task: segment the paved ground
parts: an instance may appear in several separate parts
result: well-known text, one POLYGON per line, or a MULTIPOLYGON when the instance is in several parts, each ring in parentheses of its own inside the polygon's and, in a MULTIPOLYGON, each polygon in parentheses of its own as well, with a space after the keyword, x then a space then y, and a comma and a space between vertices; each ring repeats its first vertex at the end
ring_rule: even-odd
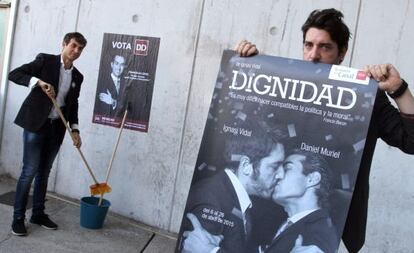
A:
MULTIPOLYGON (((5 176, 0 176, 0 253, 73 253, 77 252, 86 253, 92 252, 143 253, 165 253, 174 252, 176 240, 174 234, 170 234, 142 224, 140 224, 135 221, 109 213, 105 220, 105 223, 102 229, 94 230, 84 228, 80 226, 80 208, 77 200, 69 200, 52 194, 48 194, 46 203, 48 215, 59 225, 59 229, 55 231, 46 230, 39 226, 27 222, 27 226, 29 235, 24 237, 20 237, 12 235, 10 226, 13 209, 11 205, 13 201, 13 197, 8 204, 4 204, 4 194, 15 191, 15 187, 16 181, 5 176)), ((342 244, 338 253, 347 253, 342 244)), ((30 209, 27 214, 30 218, 30 209)))
MULTIPOLYGON (((129 219, 110 214, 106 217, 103 229, 93 230, 84 228, 80 226, 80 209, 77 201, 64 199, 54 195, 48 195, 47 207, 47 211, 51 218, 59 225, 59 229, 55 231, 46 230, 39 226, 29 223, 27 224, 29 235, 24 237, 20 237, 12 235, 10 226, 13 209, 9 204, 0 203, 0 253, 45 253, 52 253, 57 252, 61 253, 88 252, 115 252, 126 253, 130 252, 151 253, 164 253, 173 252, 176 241, 173 234, 169 234, 147 226, 138 223, 129 219)), ((15 190, 16 181, 4 176, 0 176, 0 196, 15 190)))

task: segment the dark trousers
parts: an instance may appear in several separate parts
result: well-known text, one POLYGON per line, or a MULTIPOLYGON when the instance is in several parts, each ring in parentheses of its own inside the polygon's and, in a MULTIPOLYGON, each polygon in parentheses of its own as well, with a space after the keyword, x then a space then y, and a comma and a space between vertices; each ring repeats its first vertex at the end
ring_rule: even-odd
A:
POLYGON ((23 165, 21 174, 17 183, 13 217, 14 220, 19 219, 24 219, 25 215, 28 197, 31 186, 34 178, 33 199, 33 204, 32 215, 39 215, 44 213, 45 205, 45 197, 47 189, 48 179, 50 171, 63 139, 64 131, 64 127, 60 120, 49 120, 43 125, 42 129, 35 133, 24 130, 23 135, 24 148, 23 153, 23 165))

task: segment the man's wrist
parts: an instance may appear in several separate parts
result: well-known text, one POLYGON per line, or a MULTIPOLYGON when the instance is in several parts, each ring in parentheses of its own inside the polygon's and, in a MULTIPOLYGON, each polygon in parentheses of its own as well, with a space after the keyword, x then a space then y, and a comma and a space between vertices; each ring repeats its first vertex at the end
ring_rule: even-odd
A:
POLYGON ((32 77, 29 82, 29 88, 33 89, 34 88, 39 84, 37 83, 41 80, 35 77, 32 77))
POLYGON ((79 129, 72 129, 72 133, 76 133, 80 134, 80 133, 79 129))
POLYGON ((392 92, 387 92, 387 93, 391 98, 395 99, 403 95, 407 88, 408 88, 408 84, 406 83, 404 79, 401 79, 402 81, 401 85, 396 90, 392 92))

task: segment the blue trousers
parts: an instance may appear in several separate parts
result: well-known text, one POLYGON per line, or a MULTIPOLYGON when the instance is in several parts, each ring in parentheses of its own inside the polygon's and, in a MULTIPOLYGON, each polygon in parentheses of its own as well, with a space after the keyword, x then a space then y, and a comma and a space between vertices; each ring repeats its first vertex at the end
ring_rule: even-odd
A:
POLYGON ((44 213, 45 205, 45 199, 50 171, 63 139, 61 128, 64 125, 56 120, 51 121, 49 119, 41 131, 35 133, 24 130, 23 135, 24 148, 23 153, 23 164, 22 171, 17 183, 13 217, 14 220, 19 219, 24 219, 25 215, 29 192, 34 178, 33 199, 33 204, 32 215, 39 215, 44 213))

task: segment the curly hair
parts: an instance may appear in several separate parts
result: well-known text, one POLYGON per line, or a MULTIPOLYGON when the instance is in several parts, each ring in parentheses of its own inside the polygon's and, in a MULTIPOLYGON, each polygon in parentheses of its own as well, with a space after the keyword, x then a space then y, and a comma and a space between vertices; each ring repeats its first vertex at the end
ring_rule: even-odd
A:
POLYGON ((249 157, 254 169, 254 173, 253 178, 257 178, 259 174, 258 168, 262 159, 270 154, 273 149, 280 143, 279 136, 276 135, 256 122, 246 122, 242 126, 248 129, 254 129, 252 135, 253 136, 233 136, 226 139, 224 149, 224 159, 228 167, 234 170, 237 170, 240 160, 239 160, 242 155, 249 157))
POLYGON ((348 48, 348 44, 351 34, 348 27, 343 21, 343 13, 333 8, 328 9, 318 10, 312 11, 302 27, 303 37, 303 42, 305 42, 306 32, 311 28, 315 28, 324 30, 329 33, 332 40, 338 45, 338 49, 341 51, 348 48))

